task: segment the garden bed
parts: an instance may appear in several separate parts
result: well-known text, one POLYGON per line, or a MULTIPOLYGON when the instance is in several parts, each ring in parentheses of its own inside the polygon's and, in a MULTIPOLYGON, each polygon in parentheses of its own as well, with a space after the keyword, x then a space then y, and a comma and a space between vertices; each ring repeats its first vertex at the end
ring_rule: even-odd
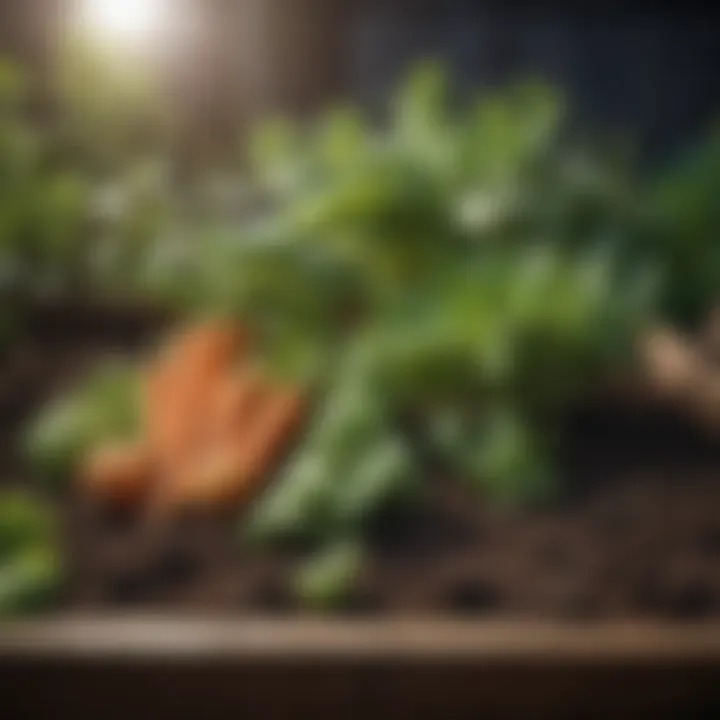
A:
MULTIPOLYGON (((580 409, 568 420, 563 464, 568 483, 568 495, 546 509, 503 511, 486 505, 452 478, 434 474, 421 504, 374 519, 367 561, 343 612, 379 615, 441 615, 495 618, 505 616, 550 619, 707 619, 720 617, 720 444, 666 408, 607 400, 580 409)), ((179 520, 162 525, 97 509, 76 493, 57 490, 54 500, 61 514, 68 578, 60 601, 63 611, 135 611, 297 614, 300 610, 291 588, 300 549, 250 551, 238 539, 236 515, 224 520, 179 520)), ((3 478, 24 478, 25 472, 18 451, 17 432, 42 402, 109 352, 132 353, 151 344, 162 321, 143 312, 64 307, 34 312, 25 333, 2 361, 0 407, 2 438, 0 460, 3 478)))

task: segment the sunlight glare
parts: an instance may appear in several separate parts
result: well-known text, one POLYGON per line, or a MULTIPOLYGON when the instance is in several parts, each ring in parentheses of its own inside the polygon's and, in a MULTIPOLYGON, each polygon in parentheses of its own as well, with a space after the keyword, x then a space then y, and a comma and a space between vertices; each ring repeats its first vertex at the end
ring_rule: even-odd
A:
POLYGON ((129 45, 142 44, 153 39, 167 22, 167 0, 84 0, 83 23, 86 31, 104 41, 129 45))

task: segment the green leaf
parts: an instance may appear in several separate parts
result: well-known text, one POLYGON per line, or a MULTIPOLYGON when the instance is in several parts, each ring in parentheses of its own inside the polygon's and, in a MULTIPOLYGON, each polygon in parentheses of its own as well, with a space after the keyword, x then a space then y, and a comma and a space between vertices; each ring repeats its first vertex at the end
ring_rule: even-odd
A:
POLYGON ((266 190, 282 193, 293 190, 304 174, 301 151, 301 141, 298 131, 288 120, 277 118, 268 121, 257 127, 253 133, 249 143, 251 167, 257 179, 266 190))
POLYGON ((523 504, 546 499, 554 490, 554 477, 549 469, 547 455, 539 446, 538 437, 540 433, 513 412, 497 411, 488 415, 477 446, 472 448, 469 456, 471 469, 483 489, 497 502, 504 504, 523 504))
POLYGON ((297 594, 304 606, 320 609, 330 609, 341 605, 351 592, 355 581, 361 569, 363 550, 361 544, 354 540, 342 540, 331 544, 305 563, 298 572, 295 584, 297 594))
POLYGON ((100 367, 73 391, 49 402, 27 429, 24 438, 25 454, 31 464, 44 478, 60 481, 66 480, 83 453, 100 441, 110 438, 132 438, 139 430, 140 381, 137 369, 123 363, 112 362, 100 367))
POLYGON ((49 507, 35 498, 16 490, 6 490, 0 496, 0 616, 17 614, 45 608, 53 600, 62 580, 62 566, 56 545, 57 541, 55 519, 49 507))
POLYGON ((408 448, 399 438, 392 436, 383 436, 357 454, 357 458, 346 476, 338 484, 334 494, 333 513, 337 518, 338 526, 342 528, 359 526, 385 505, 398 497, 410 488, 413 477, 413 467, 408 448))
POLYGON ((24 493, 17 491, 6 491, 0 495, 0 562, 16 554, 27 547, 49 544, 53 540, 55 528, 54 519, 48 508, 35 499, 24 493))
POLYGON ((312 450, 305 449, 300 459, 294 462, 287 471, 281 474, 274 486, 253 510, 249 519, 242 524, 242 537, 252 543, 262 543, 300 535, 315 535, 322 530, 331 491, 330 484, 335 477, 326 457, 312 450))
POLYGON ((363 119, 357 111, 351 108, 338 108, 328 113, 320 123, 318 143, 318 152, 322 159, 324 165, 334 174, 341 174, 352 173, 366 161, 369 150, 369 137, 363 119))
POLYGON ((441 64, 436 61, 425 61, 413 70, 398 93, 395 108, 397 131, 408 139, 427 139, 426 133, 433 130, 444 120, 447 109, 448 85, 446 74, 441 64))
POLYGON ((44 610, 55 600, 62 581, 62 565, 57 552, 47 545, 29 548, 15 555, 11 559, 0 564, 0 615, 17 615, 44 610))
POLYGON ((438 414, 434 418, 430 428, 432 440, 454 467, 458 471, 481 492, 498 505, 525 505, 546 500, 553 495, 556 488, 556 479, 553 475, 547 451, 539 444, 543 433, 513 410, 490 407, 478 418, 450 409, 438 414))

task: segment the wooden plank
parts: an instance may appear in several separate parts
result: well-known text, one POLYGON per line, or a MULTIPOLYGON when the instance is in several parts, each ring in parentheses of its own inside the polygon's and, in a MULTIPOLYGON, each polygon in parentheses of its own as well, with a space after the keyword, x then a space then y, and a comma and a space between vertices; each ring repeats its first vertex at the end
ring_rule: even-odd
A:
POLYGON ((350 620, 245 618, 236 620, 189 617, 158 618, 137 616, 128 618, 108 617, 71 617, 9 623, 0 626, 0 657, 43 656, 132 658, 145 656, 174 658, 191 657, 226 658, 236 656, 262 657, 268 659, 310 655, 378 658, 411 657, 453 658, 476 657, 498 660, 525 658, 584 662, 627 660, 660 663, 687 660, 720 661, 720 623, 686 625, 618 622, 583 624, 522 621, 465 621, 409 619, 350 620))
POLYGON ((126 718, 339 716, 346 717, 533 717, 720 718, 720 625, 561 624, 533 622, 466 622, 415 619, 364 621, 166 618, 94 618, 53 618, 0 626, 0 681, 4 718, 83 717, 126 718))

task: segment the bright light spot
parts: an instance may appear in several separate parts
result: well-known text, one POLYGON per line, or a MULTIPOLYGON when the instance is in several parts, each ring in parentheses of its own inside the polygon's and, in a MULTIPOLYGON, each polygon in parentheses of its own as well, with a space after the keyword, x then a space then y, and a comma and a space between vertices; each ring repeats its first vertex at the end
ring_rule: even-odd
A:
POLYGON ((82 24, 89 34, 109 43, 118 43, 124 45, 142 45, 152 41, 162 30, 168 21, 168 0, 83 0, 82 24))

